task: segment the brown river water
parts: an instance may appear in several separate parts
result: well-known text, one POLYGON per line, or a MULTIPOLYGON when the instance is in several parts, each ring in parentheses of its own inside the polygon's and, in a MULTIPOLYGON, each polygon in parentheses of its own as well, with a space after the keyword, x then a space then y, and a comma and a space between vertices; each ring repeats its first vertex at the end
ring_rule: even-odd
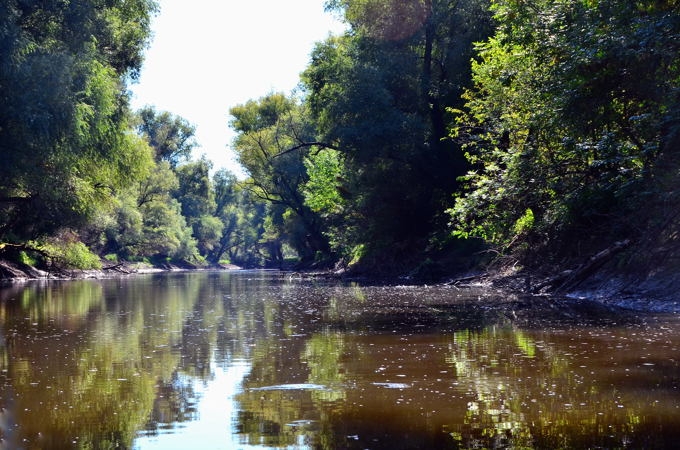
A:
POLYGON ((680 448, 680 315, 643 313, 612 309, 591 302, 540 297, 520 298, 488 291, 442 287, 385 286, 296 279, 274 272, 238 272, 156 273, 117 279, 27 283, 0 287, 0 449, 408 449, 511 448, 515 449, 680 448))

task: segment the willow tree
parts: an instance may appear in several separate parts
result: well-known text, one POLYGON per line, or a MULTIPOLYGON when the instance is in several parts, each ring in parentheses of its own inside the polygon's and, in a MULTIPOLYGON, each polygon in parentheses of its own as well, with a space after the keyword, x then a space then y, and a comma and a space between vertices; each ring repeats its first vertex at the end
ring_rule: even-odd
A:
POLYGON ((28 2, 8 0, 0 4, 0 148, 3 162, 0 166, 0 242, 18 242, 47 235, 62 227, 75 227, 85 222, 101 204, 111 199, 113 193, 147 171, 151 161, 150 151, 144 141, 130 132, 125 82, 137 75, 150 34, 150 20, 157 7, 152 0, 106 0, 59 2, 28 2))
POLYGON ((315 147, 322 144, 315 142, 313 128, 303 105, 295 98, 279 93, 275 93, 230 109, 232 119, 230 125, 238 133, 233 143, 238 159, 250 177, 243 185, 254 195, 270 203, 269 232, 270 255, 273 261, 281 263, 283 258, 282 245, 285 241, 293 247, 305 263, 329 256, 328 240, 322 233, 322 224, 317 214, 312 211, 305 202, 303 187, 308 178, 304 162, 305 156, 315 147))
POLYGON ((195 138, 195 127, 186 120, 167 111, 157 111, 154 107, 146 106, 137 112, 138 119, 137 130, 141 135, 145 137, 155 152, 156 161, 167 161, 174 169, 180 164, 189 161, 193 150, 197 144, 195 138))
POLYGON ((201 159, 181 165, 176 170, 179 181, 179 185, 175 192, 175 197, 181 205, 182 214, 193 230, 193 235, 197 241, 199 250, 202 256, 208 256, 217 246, 222 235, 223 225, 216 211, 217 206, 215 196, 216 192, 209 174, 212 165, 207 159, 201 159))

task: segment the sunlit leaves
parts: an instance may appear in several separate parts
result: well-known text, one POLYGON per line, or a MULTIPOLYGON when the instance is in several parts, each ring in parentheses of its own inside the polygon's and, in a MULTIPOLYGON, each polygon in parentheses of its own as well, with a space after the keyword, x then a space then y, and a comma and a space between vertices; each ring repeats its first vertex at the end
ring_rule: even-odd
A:
POLYGON ((376 39, 396 41, 410 37, 421 28, 431 15, 432 1, 422 0, 356 0, 340 2, 345 4, 345 16, 355 29, 360 29, 369 36, 376 39))
POLYGON ((0 169, 0 240, 19 240, 47 235, 61 228, 82 226, 104 204, 111 201, 115 192, 146 172, 150 165, 148 147, 131 135, 124 89, 125 77, 140 67, 143 49, 149 36, 149 21, 156 4, 147 0, 105 2, 3 2, 0 24, 0 97, 0 144, 4 163, 0 169))
POLYGON ((344 163, 344 159, 341 153, 334 150, 326 149, 306 157, 304 162, 309 178, 303 187, 303 191, 305 195, 305 202, 313 211, 324 214, 330 214, 337 213, 342 211, 343 198, 340 193, 344 163))
POLYGON ((137 131, 148 140, 149 144, 155 151, 156 161, 167 161, 174 168, 180 164, 189 160, 193 149, 196 145, 195 136, 195 127, 182 118, 166 111, 158 112, 152 107, 144 107, 137 113, 139 122, 137 126, 137 131))
POLYGON ((478 46, 478 57, 473 64, 474 88, 466 93, 467 109, 465 113, 458 112, 459 122, 453 136, 463 142, 475 169, 466 179, 469 188, 451 211, 460 233, 475 233, 500 243, 515 242, 516 226, 529 208, 534 214, 533 239, 545 232, 541 240, 567 236, 565 232, 588 229, 592 235, 611 232, 614 223, 622 233, 635 232, 624 224, 633 210, 641 183, 649 183, 669 129, 666 112, 679 103, 673 94, 678 88, 677 46, 680 22, 665 13, 672 6, 649 2, 564 2, 495 0, 493 7, 498 23, 496 36, 478 46))
MULTIPOLYGON (((329 246, 322 234, 318 218, 305 203, 302 188, 308 177, 304 163, 304 157, 315 144, 314 131, 305 107, 296 97, 273 93, 266 96, 235 107, 230 110, 232 117, 230 124, 238 134, 234 141, 234 147, 239 161, 250 175, 245 185, 255 196, 272 203, 269 230, 269 242, 280 250, 283 236, 293 246, 303 260, 312 260, 318 254, 325 254, 329 246)), ((281 255, 281 251, 275 250, 275 254, 281 255)))
MULTIPOLYGON (((351 258, 352 249, 361 247, 376 254, 401 250, 405 253, 419 252, 443 227, 442 211, 452 203, 452 195, 458 186, 457 177, 465 174, 468 165, 458 144, 447 138, 448 106, 460 106, 462 88, 470 83, 469 61, 473 42, 487 36, 490 15, 487 2, 474 0, 450 2, 446 1, 338 0, 327 2, 327 7, 342 12, 351 29, 343 36, 329 38, 315 47, 311 63, 302 76, 308 95, 307 99, 313 118, 324 141, 331 142, 342 156, 342 168, 334 168, 342 180, 321 173, 326 161, 319 161, 317 177, 327 180, 316 185, 313 175, 308 183, 307 200, 312 208, 340 211, 345 218, 334 225, 333 240, 339 244, 338 252, 351 258)), ((386 259, 403 259, 404 255, 386 259)))

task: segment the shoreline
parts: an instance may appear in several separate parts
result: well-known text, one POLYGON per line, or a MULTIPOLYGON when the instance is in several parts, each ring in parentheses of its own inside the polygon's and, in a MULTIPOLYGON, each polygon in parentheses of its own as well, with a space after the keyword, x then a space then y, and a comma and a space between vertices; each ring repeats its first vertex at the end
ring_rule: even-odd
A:
MULTIPOLYGON (((680 313, 680 281, 668 274, 649 278, 642 280, 635 276, 609 272, 598 273, 582 284, 564 292, 537 291, 536 287, 545 286, 550 278, 546 276, 522 271, 511 273, 502 271, 461 274, 457 277, 449 277, 448 281, 424 282, 401 276, 383 277, 374 277, 346 272, 309 270, 293 271, 281 270, 281 273, 288 273, 291 277, 303 279, 355 280, 368 283, 403 284, 405 280, 409 285, 420 286, 451 286, 463 289, 470 288, 484 288, 493 289, 509 295, 521 296, 527 298, 542 298, 551 297, 575 302, 586 300, 593 301, 607 306, 648 313, 680 313)), ((64 270, 57 273, 51 273, 34 268, 0 260, 0 287, 36 281, 61 281, 95 279, 108 279, 138 275, 172 272, 215 271, 238 271, 244 269, 234 265, 224 265, 200 267, 185 267, 168 264, 157 266, 135 263, 124 263, 95 270, 64 270)))
POLYGON ((136 263, 122 263, 100 269, 64 269, 54 272, 44 271, 31 266, 0 260, 0 286, 10 284, 34 281, 61 281, 91 279, 106 279, 143 274, 189 271, 228 270, 239 270, 243 268, 233 265, 215 265, 203 267, 183 267, 178 265, 168 264, 158 266, 136 263))

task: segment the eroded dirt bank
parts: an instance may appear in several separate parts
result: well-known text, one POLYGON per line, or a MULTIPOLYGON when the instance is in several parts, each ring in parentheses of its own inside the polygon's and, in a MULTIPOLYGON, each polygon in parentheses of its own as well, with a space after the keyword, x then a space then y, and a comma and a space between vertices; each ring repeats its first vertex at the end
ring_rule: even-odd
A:
POLYGON ((225 265, 200 267, 185 265, 164 264, 160 266, 156 266, 148 264, 128 263, 107 264, 98 270, 80 270, 60 269, 52 271, 41 270, 24 264, 0 260, 0 281, 7 282, 16 282, 32 280, 48 279, 86 279, 91 278, 96 279, 147 273, 151 273, 171 271, 194 270, 237 270, 241 268, 233 265, 225 265))
MULTIPOLYGON (((357 274, 352 272, 336 271, 294 272, 289 276, 307 278, 356 279, 360 281, 380 282, 389 284, 406 282, 410 284, 446 284, 461 288, 476 287, 488 288, 527 299, 534 297, 538 300, 552 297, 562 302, 567 301, 594 300, 604 305, 640 311, 680 313, 680 274, 663 266, 654 272, 616 271, 605 266, 569 289, 561 291, 552 290, 554 279, 565 274, 554 275, 521 269, 508 268, 468 273, 457 276, 450 276, 436 282, 418 280, 407 276, 381 277, 377 281, 365 273, 357 274)), ((0 282, 8 283, 44 279, 97 279, 148 273, 185 270, 237 270, 241 268, 233 265, 203 268, 169 265, 157 266, 129 263, 105 265, 101 270, 62 270, 51 272, 40 270, 30 266, 0 260, 0 282)))

